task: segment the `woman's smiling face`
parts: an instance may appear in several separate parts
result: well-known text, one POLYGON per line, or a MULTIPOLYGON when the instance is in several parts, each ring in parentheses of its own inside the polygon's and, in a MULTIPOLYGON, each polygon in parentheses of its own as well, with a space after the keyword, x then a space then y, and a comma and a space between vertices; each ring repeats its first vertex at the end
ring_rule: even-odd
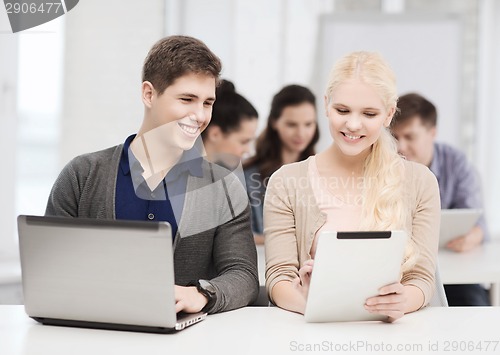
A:
POLYGON ((388 127, 395 111, 394 107, 388 110, 385 106, 381 98, 373 87, 357 79, 345 81, 332 90, 330 98, 325 97, 325 105, 329 122, 330 132, 335 143, 343 154, 351 156, 356 156, 364 153, 368 153, 372 145, 376 142, 380 135, 383 127, 388 127))

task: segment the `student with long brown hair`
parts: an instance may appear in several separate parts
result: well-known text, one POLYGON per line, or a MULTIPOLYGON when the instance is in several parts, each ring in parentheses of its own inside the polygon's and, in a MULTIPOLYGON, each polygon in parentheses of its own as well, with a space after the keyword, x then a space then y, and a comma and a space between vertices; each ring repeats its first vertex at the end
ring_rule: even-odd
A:
POLYGON ((315 153, 315 145, 320 137, 317 125, 316 102, 314 94, 307 88, 299 85, 289 85, 282 88, 273 98, 266 128, 259 137, 256 144, 256 154, 244 164, 245 178, 252 211, 252 228, 256 244, 263 244, 263 203, 267 182, 270 176, 283 165, 304 160, 315 153))
POLYGON ((283 165, 304 160, 315 153, 314 147, 318 141, 319 137, 316 114, 316 98, 309 88, 298 85, 286 85, 273 98, 266 127, 257 140, 255 155, 244 163, 245 177, 250 204, 252 208, 252 229, 256 244, 263 244, 263 205, 267 182, 270 176, 283 165))

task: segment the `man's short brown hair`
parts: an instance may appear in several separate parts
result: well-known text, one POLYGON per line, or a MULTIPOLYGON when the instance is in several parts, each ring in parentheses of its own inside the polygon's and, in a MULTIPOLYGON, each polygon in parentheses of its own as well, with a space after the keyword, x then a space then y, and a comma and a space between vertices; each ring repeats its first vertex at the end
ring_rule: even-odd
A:
POLYGON ((398 110, 393 119, 391 125, 394 127, 406 122, 407 122, 417 116, 420 117, 423 125, 429 127, 435 127, 437 123, 437 112, 436 108, 432 103, 422 96, 416 93, 410 93, 400 97, 397 102, 398 110))
POLYGON ((142 81, 150 81, 160 96, 167 87, 174 83, 175 80, 186 74, 201 74, 214 77, 218 81, 222 67, 220 59, 201 41, 195 38, 187 36, 170 36, 162 39, 155 43, 149 52, 143 66, 142 81))

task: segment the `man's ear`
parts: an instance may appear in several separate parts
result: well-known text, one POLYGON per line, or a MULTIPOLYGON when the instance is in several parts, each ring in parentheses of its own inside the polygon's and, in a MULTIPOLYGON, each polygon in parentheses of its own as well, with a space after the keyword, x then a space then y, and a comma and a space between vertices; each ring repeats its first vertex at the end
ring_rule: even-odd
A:
POLYGON ((216 125, 208 125, 206 129, 206 136, 209 142, 217 142, 222 138, 223 134, 222 130, 221 130, 220 126, 216 125))
POLYGON ((395 113, 396 113, 396 109, 397 108, 393 107, 389 110, 388 115, 384 122, 384 125, 386 128, 390 126, 391 123, 395 113))
POLYGON ((153 98, 156 92, 151 82, 145 80, 142 84, 141 92, 142 96, 142 100, 143 102, 146 107, 151 108, 153 100, 153 98))
POLYGON ((437 134, 437 127, 435 126, 431 127, 429 130, 431 135, 433 139, 435 139, 437 134))

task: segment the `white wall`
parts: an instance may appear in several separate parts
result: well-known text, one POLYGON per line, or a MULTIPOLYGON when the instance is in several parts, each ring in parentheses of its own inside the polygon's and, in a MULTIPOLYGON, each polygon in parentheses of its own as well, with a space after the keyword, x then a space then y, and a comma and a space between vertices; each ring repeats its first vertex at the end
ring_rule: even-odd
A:
POLYGON ((17 84, 18 88, 17 107, 17 118, 16 214, 43 214, 51 187, 59 171, 58 153, 59 129, 61 122, 62 88, 63 32, 64 16, 30 30, 21 32, 18 36, 18 69, 17 84))
MULTIPOLYGON (((396 74, 399 95, 411 92, 421 93, 435 104, 439 112, 437 140, 456 146, 461 144, 462 101, 462 79, 463 51, 462 47, 463 29, 462 21, 458 16, 440 15, 431 15, 385 14, 368 14, 348 15, 324 16, 321 20, 320 40, 318 48, 319 56, 317 63, 318 77, 314 84, 318 91, 324 90, 332 64, 347 53, 354 51, 374 51, 380 53, 389 64, 396 74)), ((327 146, 332 139, 325 133, 320 140, 320 146, 327 146)), ((328 132, 327 120, 320 120, 321 132, 328 132)))
POLYGON ((64 94, 61 134, 60 160, 61 166, 77 155, 101 149, 122 143, 127 136, 137 131, 142 121, 143 111, 140 95, 142 65, 150 46, 164 35, 164 0, 155 0, 128 2, 117 0, 85 0, 78 3, 74 10, 65 15, 66 28, 64 82, 63 86, 64 94))
MULTIPOLYGON (((216 1, 194 0, 166 0, 174 11, 178 11, 179 25, 167 28, 167 34, 180 33, 197 37, 204 41, 223 61, 223 77, 234 82, 237 90, 245 96, 256 108, 259 114, 259 130, 265 127, 272 97, 285 85, 295 83, 310 86, 315 62, 316 39, 318 31, 318 16, 331 11, 332 1, 286 0, 220 0, 216 1)), ((316 93, 320 98, 323 93, 316 93)))
POLYGON ((498 45, 500 36, 500 2, 496 0, 483 0, 480 4, 479 20, 480 28, 479 65, 477 98, 478 102, 477 111, 478 123, 477 134, 475 138, 476 145, 474 161, 480 172, 483 183, 483 191, 487 221, 493 237, 500 238, 500 142, 498 135, 500 128, 500 116, 498 108, 500 101, 500 46, 498 45))
POLYGON ((0 141, 0 150, 2 153, 0 180, 0 194, 1 198, 0 211, 0 255, 7 251, 12 252, 15 248, 15 191, 16 142, 17 121, 16 106, 16 92, 18 35, 12 35, 6 12, 0 10, 0 121, 0 132, 2 133, 0 141))

